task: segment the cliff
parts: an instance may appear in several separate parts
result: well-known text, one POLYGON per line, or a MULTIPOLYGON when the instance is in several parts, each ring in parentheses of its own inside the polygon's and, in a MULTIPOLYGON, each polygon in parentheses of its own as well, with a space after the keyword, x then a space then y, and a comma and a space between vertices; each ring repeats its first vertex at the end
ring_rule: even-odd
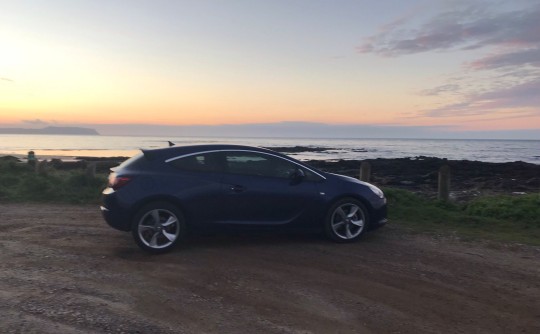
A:
POLYGON ((38 129, 20 128, 0 128, 0 134, 18 134, 57 135, 100 135, 95 129, 78 127, 60 127, 50 126, 43 128, 38 129))

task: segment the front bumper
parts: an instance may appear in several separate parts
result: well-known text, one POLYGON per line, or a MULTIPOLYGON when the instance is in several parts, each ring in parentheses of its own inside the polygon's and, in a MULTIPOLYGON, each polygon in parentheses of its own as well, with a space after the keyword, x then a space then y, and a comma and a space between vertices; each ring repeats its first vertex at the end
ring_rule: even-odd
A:
POLYGON ((386 200, 384 200, 383 204, 378 208, 377 209, 373 209, 370 216, 370 221, 368 229, 370 230, 374 230, 379 228, 383 226, 388 223, 387 213, 387 209, 386 200))
POLYGON ((384 218, 376 222, 372 222, 369 227, 369 230, 375 230, 387 224, 388 223, 388 219, 386 218, 384 218))

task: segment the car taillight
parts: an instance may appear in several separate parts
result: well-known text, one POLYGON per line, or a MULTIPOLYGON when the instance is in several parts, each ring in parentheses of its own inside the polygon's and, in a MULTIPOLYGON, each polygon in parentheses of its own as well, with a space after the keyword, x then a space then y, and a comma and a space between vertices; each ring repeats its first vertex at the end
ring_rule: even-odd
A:
POLYGON ((114 173, 110 173, 109 179, 108 186, 113 189, 116 190, 124 186, 131 181, 132 177, 122 176, 118 176, 114 173))

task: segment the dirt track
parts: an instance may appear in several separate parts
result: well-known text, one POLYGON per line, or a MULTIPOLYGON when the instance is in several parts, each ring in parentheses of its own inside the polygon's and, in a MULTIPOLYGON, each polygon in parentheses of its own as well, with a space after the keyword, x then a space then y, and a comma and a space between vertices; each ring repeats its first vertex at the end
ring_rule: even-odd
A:
POLYGON ((424 236, 405 235, 391 226, 369 234, 357 244, 336 245, 316 236, 260 236, 248 235, 196 237, 170 254, 150 256, 140 252, 128 234, 113 230, 104 224, 96 207, 80 206, 1 204, 0 212, 0 332, 7 333, 298 333, 540 333, 540 250, 532 248, 488 247, 424 236))

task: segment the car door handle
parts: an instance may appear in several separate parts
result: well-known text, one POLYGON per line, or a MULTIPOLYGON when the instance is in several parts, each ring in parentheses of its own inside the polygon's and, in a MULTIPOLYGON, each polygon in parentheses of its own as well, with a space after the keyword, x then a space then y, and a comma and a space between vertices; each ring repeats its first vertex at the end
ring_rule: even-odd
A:
POLYGON ((244 186, 238 185, 231 185, 230 188, 230 190, 236 193, 239 193, 245 191, 246 188, 244 186))

